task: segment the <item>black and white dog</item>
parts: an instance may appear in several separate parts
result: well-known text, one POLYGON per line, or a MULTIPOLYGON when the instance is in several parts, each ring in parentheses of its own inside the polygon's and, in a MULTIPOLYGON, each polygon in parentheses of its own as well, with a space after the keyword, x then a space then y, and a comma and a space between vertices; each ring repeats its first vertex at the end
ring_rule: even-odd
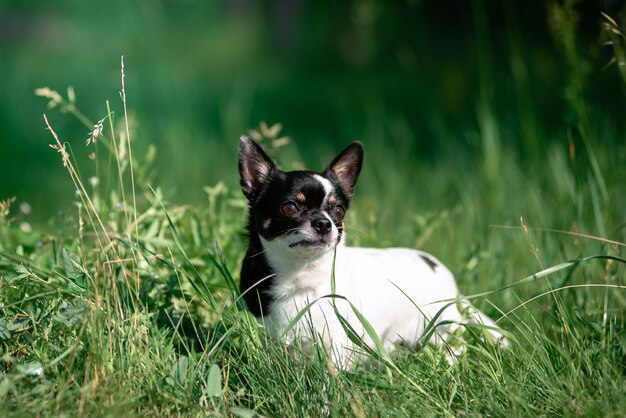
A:
MULTIPOLYGON (((452 274, 442 263, 429 254, 412 249, 394 248, 387 249, 353 248, 345 246, 344 220, 363 162, 363 144, 354 141, 334 158, 323 172, 302 171, 282 172, 253 139, 243 136, 240 141, 239 162, 242 189, 249 202, 249 247, 242 266, 240 289, 248 308, 266 327, 271 336, 282 335, 291 321, 306 306, 313 303, 309 310, 285 336, 288 344, 296 340, 319 339, 330 352, 335 363, 342 367, 349 366, 355 348, 335 312, 340 312, 365 343, 373 344, 360 321, 352 308, 357 309, 372 326, 387 350, 392 350, 397 343, 414 347, 423 335, 427 325, 447 303, 442 301, 457 298, 459 294, 452 274), (322 298, 332 293, 345 297, 345 299, 322 298), (334 259, 334 289, 330 285, 334 259)), ((492 320, 469 305, 451 304, 437 318, 437 323, 445 321, 446 326, 439 326, 430 341, 437 345, 445 344, 454 330, 462 323, 481 323, 487 325, 492 339, 506 345, 506 341, 492 320)))

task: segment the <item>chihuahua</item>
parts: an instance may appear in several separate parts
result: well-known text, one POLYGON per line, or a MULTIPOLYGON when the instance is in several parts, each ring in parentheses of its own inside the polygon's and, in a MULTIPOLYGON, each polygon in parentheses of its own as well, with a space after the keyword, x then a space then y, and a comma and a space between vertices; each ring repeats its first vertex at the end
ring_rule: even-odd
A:
MULTIPOLYGON (((337 155, 323 172, 301 171, 282 172, 258 144, 248 137, 241 136, 239 152, 239 168, 242 190, 249 203, 248 235, 249 247, 242 264, 240 290, 248 308, 266 328, 271 336, 282 336, 289 345, 298 339, 305 346, 315 341, 321 342, 337 366, 346 367, 358 358, 354 334, 370 347, 375 345, 370 328, 376 332, 378 340, 388 352, 397 346, 418 347, 427 332, 434 328, 428 324, 435 320, 435 332, 429 334, 429 342, 437 346, 451 347, 459 326, 472 323, 484 325, 493 342, 508 344, 494 322, 467 302, 449 303, 460 296, 453 275, 441 262, 431 255, 418 250, 399 248, 379 249, 349 247, 345 245, 344 217, 349 206, 362 165, 364 150, 362 142, 353 142, 337 155)), ((446 353, 453 358, 465 349, 462 345, 446 353)))

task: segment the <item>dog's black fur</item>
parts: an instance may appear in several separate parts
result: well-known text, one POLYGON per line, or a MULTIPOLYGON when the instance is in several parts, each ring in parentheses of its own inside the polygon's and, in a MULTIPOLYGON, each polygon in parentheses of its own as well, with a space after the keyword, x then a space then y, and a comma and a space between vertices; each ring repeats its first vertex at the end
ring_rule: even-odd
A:
POLYGON ((249 239, 249 247, 243 262, 241 271, 240 290, 249 310, 257 317, 269 314, 268 310, 271 300, 268 291, 272 285, 272 277, 274 272, 266 259, 260 236, 269 241, 278 237, 292 233, 300 225, 306 222, 322 222, 327 220, 320 211, 325 210, 331 217, 339 232, 339 241, 343 231, 343 218, 349 206, 354 187, 361 168, 363 156, 363 148, 361 143, 355 142, 344 149, 329 165, 324 172, 302 171, 282 172, 253 139, 243 136, 240 141, 239 164, 242 191, 249 201, 248 235, 249 239), (322 208, 322 203, 326 193, 321 183, 313 175, 319 175, 329 180, 335 189, 333 202, 322 208), (298 212, 291 216, 282 212, 281 207, 288 202, 298 206, 298 212))

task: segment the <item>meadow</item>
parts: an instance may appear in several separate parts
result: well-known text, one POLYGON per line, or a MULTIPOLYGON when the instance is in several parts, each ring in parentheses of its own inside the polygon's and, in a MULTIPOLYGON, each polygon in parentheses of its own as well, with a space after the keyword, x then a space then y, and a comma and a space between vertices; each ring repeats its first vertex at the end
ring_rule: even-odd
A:
MULTIPOLYGON (((108 80, 85 97, 72 79, 64 79, 64 87, 49 87, 41 74, 31 104, 40 113, 21 123, 38 141, 28 145, 34 161, 46 158, 47 171, 6 185, 0 196, 0 416, 371 416, 626 416, 626 187, 624 36, 611 16, 593 15, 602 31, 592 36, 578 25, 580 10, 571 2, 553 4, 547 12, 556 31, 553 63, 542 68, 518 26, 502 24, 508 39, 504 53, 491 44, 487 9, 478 1, 471 18, 474 71, 465 79, 453 73, 439 77, 436 63, 425 68, 425 80, 410 84, 414 71, 397 81, 389 67, 360 68, 354 75, 335 69, 319 76, 334 79, 320 92, 309 81, 317 67, 298 73, 272 101, 260 91, 273 86, 260 80, 254 107, 250 84, 237 85, 204 108, 221 130, 200 136, 205 127, 193 107, 204 99, 183 80, 169 81, 167 70, 133 66, 133 54, 81 69, 79 85, 108 80), (238 186, 236 151, 241 133, 248 133, 265 146, 284 169, 319 169, 348 142, 360 138, 365 144, 365 163, 346 222, 351 246, 404 246, 432 252, 452 269, 463 294, 500 324, 512 341, 505 351, 480 339, 480 330, 467 329, 468 352, 450 366, 442 353, 427 345, 417 352, 400 349, 393 359, 371 350, 377 362, 345 371, 335 369, 323 353, 299 362, 283 344, 264 344, 263 330, 245 309, 237 289, 239 267, 246 248, 246 202, 238 186), (136 92, 153 83, 162 96, 156 98, 136 92), (454 89, 467 91, 458 105, 454 89), (534 81, 538 74, 547 74, 549 82, 534 81), (378 100, 387 87, 393 96, 378 100)), ((23 149, 2 139, 6 162, 17 171, 23 149)), ((159 9, 150 9, 145 24, 163 23, 159 9)), ((251 49, 244 35, 230 42, 251 49)), ((411 66, 412 55, 400 53, 399 61, 411 66)), ((263 62, 262 71, 286 69, 263 62)), ((515 11, 503 5, 508 24, 515 11)), ((22 131, 9 123, 11 137, 22 131)), ((213 41, 189 45, 200 50, 213 41)))

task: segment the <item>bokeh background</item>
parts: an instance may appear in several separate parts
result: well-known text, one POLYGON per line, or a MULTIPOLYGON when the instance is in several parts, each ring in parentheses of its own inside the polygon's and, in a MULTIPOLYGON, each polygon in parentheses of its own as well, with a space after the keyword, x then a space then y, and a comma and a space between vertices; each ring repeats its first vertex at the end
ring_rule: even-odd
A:
MULTIPOLYGON (((327 3, 301 0, 250 1, 149 0, 67 1, 3 0, 0 7, 0 197, 14 196, 32 206, 31 222, 47 219, 75 201, 73 187, 55 152, 46 145, 52 141, 41 116, 46 113, 55 129, 71 146, 86 175, 90 176, 85 145, 90 129, 72 116, 47 107, 47 100, 34 95, 35 88, 47 86, 66 96, 68 85, 74 88, 77 106, 93 123, 105 116, 107 98, 119 122, 123 114, 120 99, 120 56, 125 55, 126 86, 136 158, 141 159, 152 143, 157 147, 153 181, 173 201, 195 203, 206 199, 201 187, 222 181, 237 188, 236 153, 239 135, 262 123, 282 123, 282 133, 293 140, 279 152, 283 167, 321 168, 334 153, 354 139, 365 141, 367 154, 363 199, 377 199, 377 191, 396 183, 397 194, 411 194, 418 203, 421 184, 432 181, 415 168, 446 166, 445 174, 457 184, 466 176, 482 176, 495 182, 513 165, 523 172, 552 157, 554 147, 575 159, 571 152, 581 149, 580 127, 593 130, 591 148, 610 149, 615 162, 626 161, 624 134, 626 99, 624 86, 602 27, 601 10, 623 23, 626 9, 622 1, 549 2, 473 1, 380 1, 364 0, 327 3)), ((489 196, 506 204, 506 194, 489 196)))

